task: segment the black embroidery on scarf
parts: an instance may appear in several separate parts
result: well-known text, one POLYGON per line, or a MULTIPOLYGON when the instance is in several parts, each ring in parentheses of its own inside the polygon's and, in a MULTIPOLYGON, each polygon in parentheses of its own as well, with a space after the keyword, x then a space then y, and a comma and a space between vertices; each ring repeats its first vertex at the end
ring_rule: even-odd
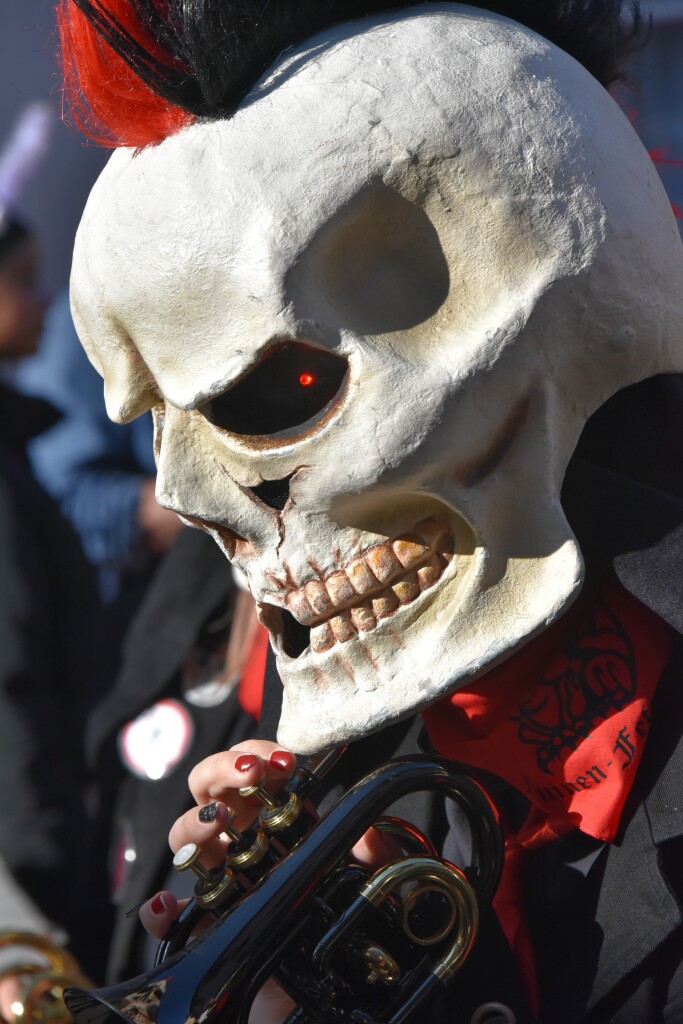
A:
POLYGON ((574 751, 583 739, 589 736, 594 725, 625 706, 635 694, 637 681, 634 650, 628 635, 616 615, 602 602, 598 602, 593 610, 580 624, 577 635, 564 654, 559 671, 554 675, 544 679, 531 697, 520 706, 519 713, 510 719, 519 723, 519 741, 536 746, 537 765, 544 773, 551 774, 551 764, 561 757, 565 750, 574 751))

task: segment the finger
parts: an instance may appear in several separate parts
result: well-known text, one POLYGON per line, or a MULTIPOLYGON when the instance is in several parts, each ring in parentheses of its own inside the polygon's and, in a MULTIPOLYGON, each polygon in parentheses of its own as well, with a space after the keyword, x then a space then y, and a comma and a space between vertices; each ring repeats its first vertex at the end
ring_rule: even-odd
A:
POLYGON ((399 858, 404 855, 400 845, 390 837, 384 837, 374 828, 370 828, 352 848, 351 855, 355 861, 372 870, 376 869, 399 858))
POLYGON ((170 892, 165 890, 158 893, 141 907, 139 913, 140 921, 147 932, 154 937, 161 940, 166 936, 179 911, 177 898, 170 892))
POLYGON ((192 771, 188 781, 190 790, 197 804, 204 805, 217 801, 232 807, 235 812, 235 827, 245 829, 255 818, 255 806, 240 797, 238 791, 240 787, 260 784, 265 775, 265 761, 256 753, 237 750, 219 752, 199 763, 192 771))
POLYGON ((233 811, 221 802, 213 801, 199 808, 193 808, 177 819, 169 832, 169 845, 174 853, 190 842, 196 844, 202 848, 201 863, 210 868, 222 863, 226 856, 228 841, 223 830, 233 822, 233 811))
POLYGON ((250 1010, 248 1024, 280 1024, 297 1007, 292 1000, 276 982, 268 979, 259 991, 250 1010))
POLYGON ((10 974, 0 979, 0 1013, 4 1021, 13 1022, 16 1020, 14 1008, 19 1000, 23 986, 18 974, 10 974))
POLYGON ((245 784, 254 784, 260 780, 265 771, 265 764, 274 748, 274 744, 261 741, 253 741, 248 745, 242 745, 211 755, 198 764, 191 772, 188 780, 191 792, 198 803, 208 802, 206 798, 221 799, 224 793, 245 784))
POLYGON ((220 787, 238 788, 244 785, 252 785, 263 780, 279 784, 291 774, 296 766, 296 759, 293 753, 282 748, 272 741, 252 740, 237 745, 229 750, 218 753, 207 758, 194 769, 190 776, 190 788, 198 802, 203 802, 200 798, 207 794, 220 799, 220 787))
POLYGON ((194 768, 189 777, 189 787, 196 802, 201 805, 216 801, 220 801, 233 807, 236 813, 235 827, 244 828, 253 821, 255 804, 240 797, 238 791, 242 787, 264 784, 270 792, 275 792, 285 784, 296 767, 296 758, 292 753, 281 748, 276 744, 265 741, 251 741, 248 745, 240 746, 210 756, 194 768))

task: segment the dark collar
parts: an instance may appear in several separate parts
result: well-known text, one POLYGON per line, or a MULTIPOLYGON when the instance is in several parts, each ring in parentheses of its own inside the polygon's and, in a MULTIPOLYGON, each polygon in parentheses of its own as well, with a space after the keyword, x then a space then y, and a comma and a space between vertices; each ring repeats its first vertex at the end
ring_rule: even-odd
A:
POLYGON ((24 449, 31 440, 60 421, 61 415, 53 405, 44 399, 26 395, 15 390, 0 380, 0 439, 18 449, 24 449))
POLYGON ((614 575, 627 590, 683 635, 683 507, 683 461, 680 457, 680 439, 683 435, 683 374, 670 374, 651 378, 617 393, 588 421, 569 466, 562 491, 562 505, 592 574, 614 575))
POLYGON ((607 469, 576 459, 570 464, 563 492, 563 506, 588 566, 593 574, 614 574, 624 587, 677 631, 683 635, 683 589, 680 584, 683 573, 683 500, 677 496, 628 477, 622 477, 607 469))

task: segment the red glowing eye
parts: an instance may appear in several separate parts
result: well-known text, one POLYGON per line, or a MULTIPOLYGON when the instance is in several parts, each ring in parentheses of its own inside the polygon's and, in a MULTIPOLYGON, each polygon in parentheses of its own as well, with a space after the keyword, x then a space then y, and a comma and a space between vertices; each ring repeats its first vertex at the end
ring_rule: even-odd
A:
POLYGON ((308 387, 314 383, 315 379, 313 375, 309 373, 305 372, 299 375, 299 382, 302 387, 308 387))

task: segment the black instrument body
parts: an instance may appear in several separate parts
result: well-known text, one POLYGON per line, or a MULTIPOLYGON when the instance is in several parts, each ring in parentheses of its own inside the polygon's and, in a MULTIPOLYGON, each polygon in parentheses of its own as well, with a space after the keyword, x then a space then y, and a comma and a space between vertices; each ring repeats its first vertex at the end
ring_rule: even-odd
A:
MULTIPOLYGON (((178 924, 175 937, 163 944, 157 967, 137 978, 101 991, 67 990, 64 998, 78 1024, 114 1024, 121 1019, 139 1024, 246 1024, 254 997, 267 978, 276 978, 298 1005, 288 1022, 302 1024, 406 1024, 456 972, 476 940, 477 900, 489 901, 496 889, 502 862, 502 839, 495 813, 480 787, 444 760, 424 756, 391 760, 354 785, 324 817, 313 824, 286 854, 279 848, 279 859, 244 893, 237 887, 227 906, 205 932, 178 950, 195 922, 199 909, 193 905, 178 924), (416 791, 435 791, 462 807, 472 832, 472 863, 461 869, 435 858, 427 840, 416 833, 423 849, 379 870, 372 877, 347 859, 351 848, 397 799, 416 791), (399 889, 415 887, 422 884, 427 900, 452 905, 453 926, 441 936, 415 940, 414 925, 406 933, 399 889)), ((318 779, 304 770, 298 771, 289 790, 308 798, 318 779)), ((420 921, 419 909, 410 918, 420 921)))

